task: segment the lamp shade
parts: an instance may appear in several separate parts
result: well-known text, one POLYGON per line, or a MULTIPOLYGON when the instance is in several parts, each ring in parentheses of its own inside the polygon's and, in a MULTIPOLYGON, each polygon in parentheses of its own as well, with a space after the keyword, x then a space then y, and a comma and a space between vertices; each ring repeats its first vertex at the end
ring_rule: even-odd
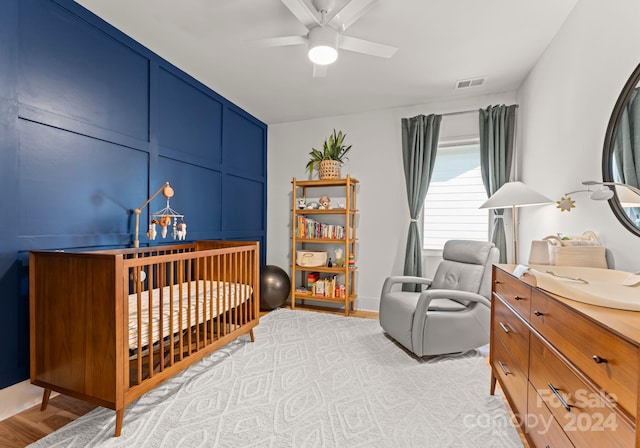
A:
POLYGON ((338 46, 338 34, 336 30, 328 26, 316 26, 309 31, 308 36, 309 47, 308 56, 311 61, 315 64, 322 65, 327 65, 336 61, 338 56, 337 48, 338 46))
POLYGON ((495 192, 480 208, 492 209, 540 205, 554 202, 545 196, 533 190, 520 181, 514 181, 506 183, 495 192))

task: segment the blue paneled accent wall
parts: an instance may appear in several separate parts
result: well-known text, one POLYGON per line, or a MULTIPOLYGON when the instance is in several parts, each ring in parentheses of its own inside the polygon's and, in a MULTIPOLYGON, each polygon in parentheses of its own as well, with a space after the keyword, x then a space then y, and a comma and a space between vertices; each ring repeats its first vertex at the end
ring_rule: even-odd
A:
MULTIPOLYGON (((4 347, 0 364, 0 389, 29 378, 28 305, 28 251, 43 249, 107 248, 132 246, 133 211, 168 180, 176 192, 170 206, 185 215, 188 239, 221 239, 258 240, 262 246, 261 262, 265 263, 266 215, 266 125, 71 0, 1 0, 0 5, 0 199, 2 214, 0 229, 0 339, 4 347)), ((171 239, 148 241, 146 231, 150 213, 162 209, 166 204, 160 195, 141 214, 140 245, 170 244, 171 239)))

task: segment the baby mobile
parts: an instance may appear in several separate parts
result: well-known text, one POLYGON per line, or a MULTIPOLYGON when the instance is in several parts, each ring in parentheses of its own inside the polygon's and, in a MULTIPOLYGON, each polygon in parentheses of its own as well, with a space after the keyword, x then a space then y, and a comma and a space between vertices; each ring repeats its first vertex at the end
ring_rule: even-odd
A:
POLYGON ((174 196, 174 191, 167 181, 164 186, 157 191, 141 206, 134 210, 136 217, 136 237, 134 243, 134 247, 139 247, 138 235, 139 231, 139 217, 141 210, 146 206, 161 192, 166 199, 166 205, 163 209, 151 214, 151 221, 148 228, 147 235, 150 240, 155 240, 158 233, 156 226, 160 226, 160 235, 165 239, 171 227, 171 235, 174 240, 186 240, 187 227, 183 215, 177 212, 170 207, 170 199, 174 196))

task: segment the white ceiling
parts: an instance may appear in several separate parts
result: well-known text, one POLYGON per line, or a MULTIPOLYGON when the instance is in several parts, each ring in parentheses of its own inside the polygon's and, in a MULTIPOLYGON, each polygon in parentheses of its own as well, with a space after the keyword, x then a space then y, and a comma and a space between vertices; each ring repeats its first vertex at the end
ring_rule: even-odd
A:
MULTIPOLYGON (((389 60, 341 50, 338 61, 329 67, 327 78, 312 78, 312 63, 307 58, 305 45, 264 49, 253 41, 261 38, 306 34, 306 29, 280 0, 74 0, 111 24, 239 106, 269 124, 338 115, 516 90, 579 0, 380 0, 346 31, 347 35, 398 47, 397 53, 389 60), (483 86, 454 91, 456 80, 485 76, 487 80, 483 86)), ((336 0, 336 8, 348 1, 336 0)))

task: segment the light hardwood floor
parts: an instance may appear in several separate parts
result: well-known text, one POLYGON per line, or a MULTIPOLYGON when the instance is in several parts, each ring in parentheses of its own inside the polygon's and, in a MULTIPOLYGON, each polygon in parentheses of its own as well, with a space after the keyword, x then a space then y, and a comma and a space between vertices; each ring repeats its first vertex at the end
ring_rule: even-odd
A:
POLYGON ((50 400, 46 411, 41 412, 39 404, 21 413, 0 422, 0 448, 14 448, 23 447, 38 440, 62 427, 93 409, 97 406, 67 396, 59 395, 50 400))

